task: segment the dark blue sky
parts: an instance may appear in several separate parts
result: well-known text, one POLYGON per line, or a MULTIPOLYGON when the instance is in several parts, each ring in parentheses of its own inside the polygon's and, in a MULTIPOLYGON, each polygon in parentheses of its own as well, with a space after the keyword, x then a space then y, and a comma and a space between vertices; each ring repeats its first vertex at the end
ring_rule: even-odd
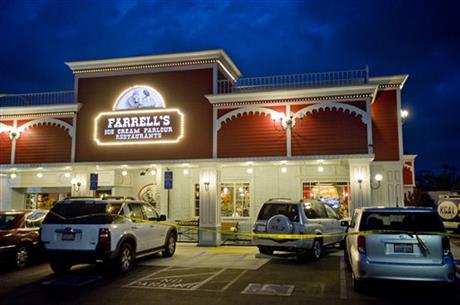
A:
POLYGON ((460 32, 459 1, 324 1, 68 1, 40 1, 0 0, 0 93, 21 93, 73 89, 73 76, 63 62, 70 61, 221 48, 226 50, 246 77, 359 68, 369 65, 371 76, 409 73, 410 77, 403 91, 402 98, 403 106, 412 113, 404 127, 406 153, 418 154, 416 169, 432 169, 438 171, 444 162, 460 167, 460 32))

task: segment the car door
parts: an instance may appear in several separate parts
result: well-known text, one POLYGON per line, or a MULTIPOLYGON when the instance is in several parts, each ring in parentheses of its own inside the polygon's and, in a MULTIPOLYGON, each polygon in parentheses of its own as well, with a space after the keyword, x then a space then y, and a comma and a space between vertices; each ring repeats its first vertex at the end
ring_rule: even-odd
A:
POLYGON ((328 218, 328 233, 335 234, 337 234, 337 235, 332 238, 333 242, 338 242, 342 240, 344 236, 338 235, 338 234, 343 233, 343 227, 340 226, 340 223, 339 218, 337 214, 331 207, 326 204, 326 205, 323 206, 325 207, 328 218))
POLYGON ((137 241, 137 252, 141 252, 152 248, 151 245, 151 230, 150 225, 147 221, 147 217, 143 214, 142 204, 138 203, 129 203, 128 206, 129 211, 128 216, 131 221, 131 228, 136 237, 137 241))
POLYGON ((149 221, 149 226, 151 234, 149 243, 150 241, 151 248, 155 248, 163 246, 165 243, 165 238, 166 232, 168 228, 166 225, 159 223, 160 216, 157 212, 151 205, 144 203, 142 206, 144 213, 149 221))

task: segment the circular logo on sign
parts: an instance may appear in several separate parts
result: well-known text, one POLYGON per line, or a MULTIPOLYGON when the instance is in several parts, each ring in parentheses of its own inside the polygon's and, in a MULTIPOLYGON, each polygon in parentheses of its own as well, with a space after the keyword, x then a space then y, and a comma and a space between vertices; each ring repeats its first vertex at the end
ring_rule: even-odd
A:
POLYGON ((458 213, 458 209, 456 204, 454 202, 450 201, 444 201, 440 203, 438 207, 438 213, 442 219, 452 219, 456 217, 458 213))
POLYGON ((134 86, 124 91, 118 98, 114 106, 114 110, 128 110, 132 109, 153 108, 165 108, 165 104, 163 99, 159 92, 152 88, 147 86, 134 86))
POLYGON ((155 199, 155 185, 153 184, 148 184, 146 185, 145 185, 139 190, 138 195, 138 199, 149 203, 155 208, 159 208, 155 199))

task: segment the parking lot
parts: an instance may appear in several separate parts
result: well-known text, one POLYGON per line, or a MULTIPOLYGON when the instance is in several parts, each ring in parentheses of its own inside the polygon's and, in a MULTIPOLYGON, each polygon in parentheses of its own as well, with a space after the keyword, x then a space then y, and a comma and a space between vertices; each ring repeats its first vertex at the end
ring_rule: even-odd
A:
MULTIPOLYGON (((337 248, 330 248, 322 259, 314 262, 300 263, 295 258, 288 256, 269 257, 258 254, 255 247, 235 247, 203 248, 188 244, 180 244, 173 258, 152 257, 141 260, 133 271, 126 275, 117 275, 96 266, 77 266, 67 275, 58 277, 53 274, 46 263, 38 263, 21 271, 6 270, 3 265, 0 274, 0 304, 170 304, 351 304, 394 304, 403 303, 440 304, 445 301, 454 302, 460 300, 460 282, 453 295, 440 285, 413 283, 373 283, 365 294, 354 293, 351 286, 351 275, 345 266, 341 250, 337 248)), ((460 241, 452 246, 456 254, 460 248, 460 241)))

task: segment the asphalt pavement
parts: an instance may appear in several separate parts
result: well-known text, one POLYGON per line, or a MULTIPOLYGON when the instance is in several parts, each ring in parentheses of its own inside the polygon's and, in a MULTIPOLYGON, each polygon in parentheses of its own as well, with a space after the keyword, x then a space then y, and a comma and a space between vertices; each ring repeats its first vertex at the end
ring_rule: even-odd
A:
POLYGON ((253 247, 193 248, 188 245, 179 245, 176 260, 168 260, 158 256, 140 261, 131 273, 124 275, 119 275, 95 266, 76 266, 65 276, 55 276, 46 263, 39 263, 20 271, 0 269, 0 305, 28 305, 49 304, 84 305, 167 304, 175 305, 184 304, 226 304, 230 305, 259 304, 408 304, 454 304, 460 301, 460 281, 457 282, 455 291, 447 290, 444 286, 432 284, 389 282, 380 282, 372 283, 364 294, 358 294, 352 291, 350 272, 345 266, 341 249, 330 249, 320 261, 301 263, 289 256, 266 257, 259 255, 253 247), (259 260, 264 261, 253 268, 232 268, 232 261, 245 260, 255 263, 259 260), (219 261, 220 256, 229 264, 201 265, 195 262, 219 261), (195 263, 187 265, 187 254, 195 263))

